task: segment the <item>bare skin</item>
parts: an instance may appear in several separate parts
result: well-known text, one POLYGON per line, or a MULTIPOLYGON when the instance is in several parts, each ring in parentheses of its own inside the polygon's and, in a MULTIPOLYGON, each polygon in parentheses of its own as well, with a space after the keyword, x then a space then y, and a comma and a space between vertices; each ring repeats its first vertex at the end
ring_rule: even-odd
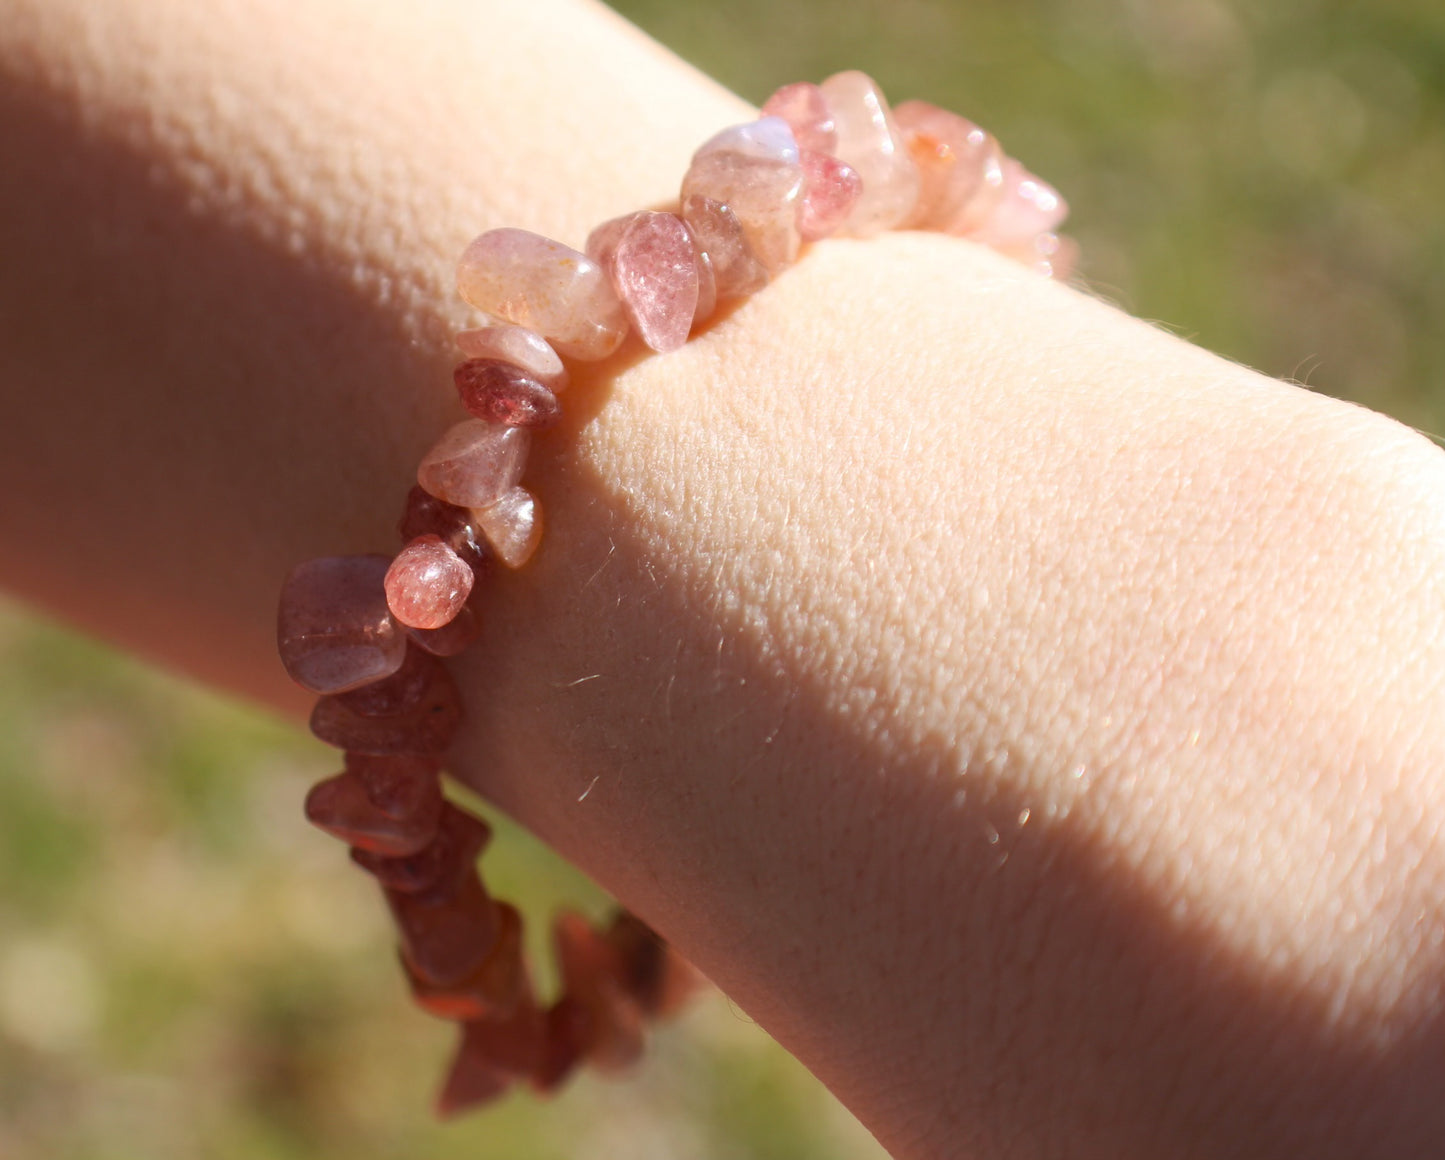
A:
MULTIPOLYGON (((796 268, 672 356, 618 358, 575 382, 568 426, 544 442, 530 472, 549 519, 544 551, 487 598, 487 644, 459 667, 472 716, 455 769, 653 922, 821 1077, 899 1157, 1435 1156, 1445 1144, 1445 925, 1445 454, 1388 420, 1252 374, 951 238, 893 235, 817 245, 796 268)), ((510 223, 578 243, 598 220, 672 197, 692 146, 747 108, 585 0, 247 0, 0 0, 0 374, 8 400, 0 434, 0 579, 22 597, 158 661, 297 715, 306 704, 273 660, 272 607, 281 575, 299 558, 392 547, 391 523, 417 458, 454 414, 447 333, 465 318, 449 289, 450 262, 473 233, 510 223)))

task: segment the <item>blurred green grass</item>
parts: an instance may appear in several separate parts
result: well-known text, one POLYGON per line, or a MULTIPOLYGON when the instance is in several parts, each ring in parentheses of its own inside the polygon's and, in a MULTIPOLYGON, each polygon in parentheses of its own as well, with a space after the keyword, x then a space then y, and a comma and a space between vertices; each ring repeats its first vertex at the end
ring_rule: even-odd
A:
MULTIPOLYGON (((882 1154, 846 1114, 736 1010, 715 996, 661 1036, 640 1074, 620 1084, 584 1079, 551 1105, 518 1098, 496 1112, 443 1129, 425 1115, 449 1041, 445 1029, 407 1007, 378 902, 336 847, 305 828, 297 808, 307 785, 335 764, 317 745, 261 715, 181 684, 15 610, 0 610, 0 1155, 15 1160, 515 1158, 866 1158, 882 1154)), ((1234 359, 1366 404, 1438 433, 1445 425, 1445 8, 1435 0, 1330 3, 1325 0, 1009 0, 693 4, 624 0, 617 9, 754 102, 782 82, 855 66, 871 71, 895 100, 918 95, 972 115, 1069 196, 1095 291, 1234 359)), ((513 827, 499 821, 488 876, 533 915, 563 903, 601 906, 596 890, 513 827)))

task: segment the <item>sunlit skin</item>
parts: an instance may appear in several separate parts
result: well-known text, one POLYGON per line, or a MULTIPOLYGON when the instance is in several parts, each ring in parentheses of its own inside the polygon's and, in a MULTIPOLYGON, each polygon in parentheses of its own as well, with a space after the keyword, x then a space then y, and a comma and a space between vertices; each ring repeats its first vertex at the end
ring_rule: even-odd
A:
MULTIPOLYGON (((1432 1156, 1445 1138, 1442 901, 1445 869, 1445 454, 1389 420, 1252 374, 961 240, 904 233, 818 244, 781 278, 675 353, 645 357, 632 348, 572 379, 563 425, 539 438, 526 479, 547 513, 542 549, 486 599, 484 641, 455 667, 471 714, 453 768, 658 927, 832 1088, 898 1157, 1432 1156)), ((421 454, 457 416, 449 334, 475 322, 450 285, 454 258, 482 229, 518 225, 578 246, 598 222, 673 198, 693 147, 751 110, 598 7, 575 0, 216 0, 0 0, 0 375, 1 577, 11 590, 131 650, 298 717, 308 704, 274 660, 274 597, 290 565, 320 553, 395 550, 394 525, 421 454)))

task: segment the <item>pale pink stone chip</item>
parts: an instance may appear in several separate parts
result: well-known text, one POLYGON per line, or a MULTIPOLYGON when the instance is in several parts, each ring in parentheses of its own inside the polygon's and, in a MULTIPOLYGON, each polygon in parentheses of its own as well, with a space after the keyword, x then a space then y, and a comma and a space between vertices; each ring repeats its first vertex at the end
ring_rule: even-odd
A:
POLYGON ((859 172, 864 188, 842 232, 862 237, 898 226, 911 214, 919 193, 919 176, 886 101, 875 82, 863 72, 847 71, 830 76, 820 87, 834 115, 838 134, 837 157, 859 172))
POLYGON ((520 478, 524 470, 531 437, 528 428, 501 426, 473 419, 461 422, 450 429, 423 458, 418 469, 418 483, 428 493, 451 504, 472 508, 489 506, 499 500, 520 478))
POLYGON ((998 252, 1027 266, 1046 277, 1061 281, 1069 279, 1077 263, 1079 250, 1077 243, 1071 237, 1045 232, 1017 245, 997 247, 998 252))
POLYGON ((714 274, 715 295, 717 299, 747 296, 762 288, 768 281, 768 273, 751 250, 737 217, 727 205, 708 197, 693 195, 684 199, 681 206, 683 216, 698 243, 709 258, 714 274))
MULTIPOLYGON (((712 316, 716 308, 718 292, 714 261, 691 224, 684 220, 693 251, 695 268, 698 280, 698 297, 693 319, 694 326, 712 316)), ((625 229, 638 214, 628 214, 605 222, 595 228, 589 236, 586 246, 587 255, 608 270, 618 243, 625 229)), ((741 230, 733 219, 736 236, 741 239, 741 230)))
POLYGON ((1053 232, 1068 215, 1068 204, 1051 186, 1031 173, 1019 162, 1011 158, 1004 161, 1002 197, 987 220, 968 235, 993 247, 1003 248, 1019 246, 1042 234, 1053 232))
MULTIPOLYGON (((1049 246, 1049 252, 1043 257, 1049 267, 1046 272, 1049 277, 1059 281, 1067 281, 1072 277, 1078 266, 1080 255, 1079 243, 1070 235, 1049 234, 1044 236, 1043 245, 1049 246)), ((1040 272, 1045 272, 1039 265, 1040 272)))
POLYGON ((563 392, 568 384, 568 377, 560 356, 541 335, 526 327, 509 325, 495 325, 459 332, 455 337, 456 346, 469 358, 502 360, 518 366, 555 393, 563 392))
POLYGON ((822 91, 817 85, 806 82, 798 82, 783 86, 774 92, 761 109, 762 115, 780 117, 788 124, 800 149, 832 154, 837 148, 837 137, 834 116, 822 91))
POLYGON ((718 298, 717 280, 712 259, 703 247, 693 227, 688 223, 688 231, 694 250, 699 281, 699 290, 698 301, 694 317, 694 326, 700 324, 710 318, 716 309, 718 298))
POLYGON ((717 153, 728 154, 744 158, 778 164, 798 164, 800 150, 791 129, 781 117, 764 116, 757 119, 733 125, 719 131, 701 145, 694 153, 693 160, 717 153))
POLYGON ((804 241, 816 241, 837 231, 847 219, 862 192, 862 179, 850 166, 830 155, 805 149, 801 155, 804 178, 803 193, 798 205, 797 220, 800 235, 804 241))
POLYGON ((470 567, 438 535, 425 535, 412 540, 394 559, 385 577, 387 601, 394 617, 408 627, 420 629, 437 629, 449 623, 464 606, 473 586, 474 577, 470 567))
POLYGON ((532 495, 521 487, 514 487, 494 505, 473 512, 477 523, 498 557, 504 565, 514 569, 522 567, 536 551, 542 535, 542 516, 540 506, 532 495))
POLYGON ((645 344, 660 353, 676 349, 685 343, 697 313, 700 288, 699 257, 687 225, 675 214, 643 210, 600 225, 588 239, 587 254, 607 270, 632 325, 645 344))
POLYGON ((595 361, 613 353, 627 335, 627 319, 604 271, 583 254, 552 240, 518 228, 501 228, 483 234, 468 245, 458 264, 458 290, 466 301, 486 313, 541 333, 562 356, 595 361))
POLYGON ((914 211, 905 222, 906 227, 964 234, 989 218, 1002 196, 1004 155, 995 137, 967 119, 923 101, 914 100, 898 105, 893 114, 921 176, 921 189, 914 211))
POLYGON ((323 557, 305 562, 293 569, 283 585, 278 610, 277 633, 279 655, 290 677, 305 688, 320 694, 343 692, 396 673, 406 656, 406 636, 387 608, 384 580, 390 561, 383 555, 323 557))
POLYGON ((698 150, 682 183, 681 199, 683 215, 712 257, 721 284, 731 280, 723 278, 719 253, 708 246, 708 228, 695 214, 696 198, 704 198, 727 209, 734 216, 747 249, 769 279, 795 260, 801 242, 796 223, 796 205, 802 191, 803 178, 800 155, 787 124, 781 118, 768 117, 721 131, 698 150))

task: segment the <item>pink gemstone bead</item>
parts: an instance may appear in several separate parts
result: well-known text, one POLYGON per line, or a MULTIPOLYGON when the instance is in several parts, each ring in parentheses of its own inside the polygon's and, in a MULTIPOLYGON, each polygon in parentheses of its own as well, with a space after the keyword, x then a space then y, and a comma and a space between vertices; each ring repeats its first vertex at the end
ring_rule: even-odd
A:
POLYGON ((427 847, 436 836, 442 810, 442 797, 435 770, 397 759, 372 759, 399 763, 380 786, 381 794, 371 793, 366 779, 349 770, 315 785, 306 798, 305 813, 310 823, 353 846, 387 857, 405 857, 427 847))
POLYGON ((1032 174, 1012 158, 1004 160, 1002 195, 989 218, 969 235, 975 239, 998 248, 1016 247, 1027 244, 1039 235, 1053 232, 1068 215, 1068 206, 1060 195, 1048 184, 1032 174))
POLYGON ((921 186, 917 205, 905 224, 909 227, 963 234, 989 218, 1002 195, 1004 155, 996 139, 971 121, 924 101, 906 101, 894 110, 894 116, 920 174, 921 186))
POLYGON ((351 700, 367 690, 319 698, 309 722, 312 731, 320 740, 353 753, 380 756, 403 754, 440 754, 449 747, 463 716, 460 696, 450 676, 438 661, 414 649, 407 662, 426 674, 419 693, 412 695, 410 679, 405 692, 394 696, 377 692, 367 701, 351 700), (430 662, 430 668, 410 659, 419 656, 430 662), (394 712, 372 712, 395 705, 402 706, 394 712))
POLYGON ((618 976, 620 963, 616 954, 582 916, 564 912, 555 919, 553 934, 565 994, 587 1008, 590 1019, 590 1033, 584 1057, 601 1071, 612 1071, 628 1066, 639 1058, 643 1047, 642 1010, 627 995, 618 976))
POLYGON ((511 363, 521 368, 555 393, 561 393, 568 386, 568 376, 560 357, 541 335, 525 327, 509 325, 494 325, 460 332, 455 337, 456 346, 469 358, 494 359, 511 363))
POLYGON ((837 231, 848 218, 862 192, 862 181, 858 174, 847 164, 828 154, 805 149, 802 154, 804 184, 797 215, 799 233, 804 241, 817 241, 837 231))
POLYGON ((532 495, 521 487, 515 487, 493 506, 474 511, 474 517, 501 562, 509 568, 520 568, 529 560, 539 546, 542 534, 542 519, 540 506, 532 495))
POLYGON ((730 208, 717 200, 693 194, 682 201, 682 214, 698 243, 709 258, 713 269, 716 299, 743 297, 754 293, 768 282, 768 273, 751 250, 737 217, 730 208))
POLYGON ((484 539, 474 526, 469 509, 452 504, 433 496, 418 485, 409 490, 403 514, 398 526, 398 531, 404 543, 427 534, 437 535, 463 559, 473 571, 474 579, 480 582, 492 569, 492 555, 484 539))
POLYGON ((449 896, 459 888, 462 878, 475 869, 476 860, 491 838, 490 828, 480 819, 445 802, 440 808, 438 820, 428 844, 405 855, 389 856, 360 847, 352 850, 352 859, 390 889, 404 893, 429 893, 449 896))
MULTIPOLYGON (((698 278, 698 298, 693 318, 694 327, 703 322, 715 312, 718 296, 717 281, 712 257, 703 246, 692 226, 683 220, 693 249, 695 270, 698 278)), ((588 238, 587 255, 608 269, 613 253, 625 227, 635 215, 628 214, 608 221, 597 227, 588 238)), ((734 217, 733 221, 739 245, 745 246, 734 217)))
POLYGON ((1078 241, 1067 235, 1049 234, 1042 237, 1037 248, 1049 268, 1045 271, 1041 266, 1035 267, 1055 280, 1065 281, 1071 278, 1078 267, 1080 252, 1078 241))
MULTIPOLYGON (((345 771, 359 779, 371 801, 388 814, 396 816, 409 816, 418 809, 431 810, 432 794, 440 795, 439 777, 441 764, 437 757, 422 755, 404 755, 380 757, 348 752, 344 756, 345 771)), ((438 821, 440 816, 440 806, 438 802, 438 821)))
POLYGON ((698 255, 688 227, 676 214, 642 211, 603 224, 588 238, 587 253, 607 270, 631 323, 643 342, 659 353, 676 349, 685 343, 698 310, 699 287, 698 255))
POLYGON ((436 629, 448 624, 465 604, 474 584, 473 572, 461 558, 437 535, 425 535, 413 540, 394 559, 385 577, 387 601, 394 617, 409 628, 436 629))
POLYGON ((919 193, 919 175, 881 91, 869 76, 856 70, 835 74, 823 82, 821 90, 835 117, 838 140, 836 156, 858 172, 864 188, 842 232, 867 237, 900 224, 911 214, 919 193))
POLYGON ((715 313, 718 299, 717 280, 711 256, 706 252, 692 226, 688 224, 688 232, 693 244, 699 281, 699 293, 697 306, 694 317, 694 326, 703 323, 715 313))
POLYGON ((476 418, 493 424, 541 429, 553 426, 560 417, 561 409, 555 393, 521 368, 510 363, 492 359, 470 359, 454 368, 454 381, 464 408, 476 418))
POLYGON ((496 944, 499 931, 497 907, 473 869, 464 875, 455 891, 447 896, 429 892, 416 893, 385 889, 384 894, 398 930, 407 967, 430 984, 448 987, 465 979, 480 967, 496 944))
POLYGON ((521 427, 505 427, 473 419, 454 425, 424 456, 418 469, 418 484, 430 494, 449 503, 466 508, 486 507, 498 501, 518 480, 524 470, 531 437, 528 429, 521 427))
POLYGON ((278 609, 277 636, 280 658, 292 679, 311 691, 324 694, 345 691, 389 675, 400 667, 406 655, 406 636, 387 608, 384 580, 390 562, 384 556, 364 555, 312 559, 292 569, 283 586, 278 609))
POLYGON ((423 629, 409 628, 407 632, 412 641, 427 652, 437 657, 449 657, 459 655, 478 639, 481 631, 481 620, 470 607, 464 606, 448 624, 436 629, 423 629))
POLYGON ((1071 238, 1053 233, 1046 233, 1035 236, 1022 244, 998 247, 998 252, 1023 264, 1043 275, 1058 280, 1067 280, 1074 270, 1078 257, 1078 244, 1071 238))
MULTIPOLYGON (((688 212, 690 200, 699 196, 728 207, 736 219, 747 247, 770 279, 796 259, 800 241, 796 223, 797 203, 802 191, 802 171, 799 150, 786 123, 781 118, 767 117, 722 131, 699 148, 683 181, 681 196, 684 215, 707 249, 704 231, 688 212)), ((720 255, 709 250, 717 267, 720 255)))
POLYGON ((783 86, 774 92, 761 109, 763 116, 778 116, 788 124, 800 149, 832 154, 837 149, 837 135, 834 117, 821 88, 809 82, 798 82, 783 86))
POLYGON ((627 334, 626 316, 603 270, 586 256, 555 241, 524 230, 505 228, 489 231, 473 241, 463 253, 458 266, 458 288, 464 300, 488 314, 541 333, 561 355, 582 360, 601 360, 615 351, 627 334))
POLYGON ((403 957, 403 965, 415 1002, 425 1010, 438 1017, 458 1022, 503 1016, 515 1011, 519 1003, 531 996, 522 946, 522 920, 516 908, 504 903, 497 903, 499 929, 495 945, 477 969, 461 981, 445 986, 432 983, 417 974, 403 957))

